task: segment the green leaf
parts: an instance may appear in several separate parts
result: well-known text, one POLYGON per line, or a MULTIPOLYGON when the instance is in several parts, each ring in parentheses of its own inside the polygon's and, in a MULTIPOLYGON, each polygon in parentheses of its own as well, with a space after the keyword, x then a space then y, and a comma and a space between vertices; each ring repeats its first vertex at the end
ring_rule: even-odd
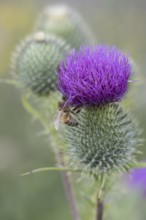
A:
POLYGON ((59 171, 74 172, 82 172, 82 170, 76 169, 72 169, 64 167, 44 167, 42 168, 35 169, 33 170, 22 174, 19 176, 25 176, 36 173, 50 171, 59 171))
POLYGON ((18 81, 11 79, 0 79, 0 83, 4 84, 13 85, 17 87, 21 88, 22 86, 18 81))

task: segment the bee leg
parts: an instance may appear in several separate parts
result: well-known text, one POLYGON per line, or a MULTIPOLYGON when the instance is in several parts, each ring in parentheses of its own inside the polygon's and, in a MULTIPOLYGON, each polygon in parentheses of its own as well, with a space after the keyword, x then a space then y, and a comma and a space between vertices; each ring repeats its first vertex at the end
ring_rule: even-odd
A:
POLYGON ((64 95, 63 94, 62 99, 63 101, 67 101, 67 97, 64 95))
POLYGON ((76 114, 77 114, 81 111, 81 107, 77 106, 73 108, 71 112, 71 113, 75 115, 76 114))

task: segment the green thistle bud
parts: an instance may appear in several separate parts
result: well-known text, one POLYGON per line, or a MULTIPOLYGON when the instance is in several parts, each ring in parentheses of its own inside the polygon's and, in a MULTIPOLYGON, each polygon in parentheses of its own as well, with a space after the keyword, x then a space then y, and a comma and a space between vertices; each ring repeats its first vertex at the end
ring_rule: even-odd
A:
POLYGON ((69 51, 69 47, 64 40, 53 35, 48 35, 42 32, 38 32, 26 38, 18 47, 12 58, 12 73, 15 79, 21 83, 25 87, 30 89, 36 94, 40 96, 47 96, 50 92, 55 90, 56 86, 57 76, 56 72, 56 68, 58 64, 65 56, 69 51))
POLYGON ((141 144, 141 140, 139 136, 141 132, 138 128, 137 123, 130 118, 128 114, 123 111, 123 109, 116 104, 111 104, 107 105, 104 105, 100 107, 90 107, 86 108, 84 107, 80 113, 76 115, 76 119, 78 122, 78 126, 67 126, 67 136, 69 143, 69 154, 77 166, 77 167, 81 166, 83 170, 96 175, 104 173, 117 172, 121 172, 126 171, 134 164, 135 160, 135 156, 137 152, 137 147, 141 144))
POLYGON ((52 33, 57 35, 63 38, 74 48, 79 48, 81 44, 82 45, 87 45, 94 44, 95 40, 91 31, 87 25, 85 24, 83 20, 77 12, 65 5, 57 5, 59 6, 55 6, 49 7, 43 11, 38 20, 36 27, 37 30, 41 30, 46 32, 47 33, 52 33))

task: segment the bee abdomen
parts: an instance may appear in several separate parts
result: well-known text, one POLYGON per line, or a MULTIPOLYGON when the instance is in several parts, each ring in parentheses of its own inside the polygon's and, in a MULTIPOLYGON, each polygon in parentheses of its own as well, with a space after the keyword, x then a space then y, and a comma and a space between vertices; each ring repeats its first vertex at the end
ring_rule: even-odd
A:
POLYGON ((67 125, 70 126, 77 126, 78 124, 77 120, 70 115, 65 113, 66 114, 63 114, 61 118, 61 122, 62 122, 67 125))

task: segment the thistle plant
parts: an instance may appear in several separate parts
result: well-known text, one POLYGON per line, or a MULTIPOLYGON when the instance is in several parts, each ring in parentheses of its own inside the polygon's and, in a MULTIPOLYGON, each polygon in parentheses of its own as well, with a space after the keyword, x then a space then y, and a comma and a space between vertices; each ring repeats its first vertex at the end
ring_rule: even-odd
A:
POLYGON ((59 79, 59 86, 60 90, 67 100, 66 102, 72 106, 78 106, 82 107, 82 111, 76 116, 79 125, 75 127, 67 127, 67 134, 69 141, 69 151, 71 154, 71 158, 75 158, 75 164, 81 163, 83 165, 83 170, 89 169, 94 175, 98 175, 101 173, 106 173, 109 171, 120 171, 127 170, 134 162, 134 155, 136 154, 137 148, 141 142, 139 129, 134 121, 117 103, 123 98, 126 93, 128 85, 128 81, 132 74, 129 59, 122 52, 113 47, 101 46, 90 48, 81 48, 79 52, 72 52, 66 59, 66 61, 60 64, 58 75, 59 79))
POLYGON ((80 216, 74 195, 70 178, 67 171, 84 174, 95 180, 98 187, 96 220, 102 220, 104 208, 104 195, 109 188, 114 176, 129 172, 131 168, 138 166, 136 156, 138 153, 138 147, 142 144, 141 131, 135 118, 132 114, 121 107, 121 103, 127 95, 128 89, 128 85, 131 80, 133 73, 133 69, 131 59, 121 51, 114 47, 110 46, 90 46, 95 43, 92 33, 79 15, 73 10, 67 6, 55 6, 45 9, 42 13, 35 28, 35 32, 28 36, 18 47, 13 55, 12 64, 12 74, 14 78, 24 89, 25 97, 22 99, 25 109, 42 124, 49 139, 56 156, 57 167, 51 167, 33 170, 27 174, 43 171, 47 171, 54 170, 63 171, 62 175, 65 189, 70 206, 73 220, 81 220, 80 216), (54 122, 50 122, 51 113, 58 111, 58 119, 62 129, 58 131, 55 130, 54 122), (57 107, 60 102, 62 107, 57 107), (80 45, 90 45, 85 47, 80 45))
MULTIPOLYGON (((80 167, 82 171, 93 176, 97 179, 102 179, 102 186, 98 193, 98 213, 103 212, 103 205, 101 197, 101 190, 103 190, 103 183, 105 186, 105 178, 109 177, 113 174, 127 172, 133 167, 136 162, 135 157, 137 153, 137 148, 142 142, 140 135, 141 131, 140 131, 136 121, 120 107, 119 103, 127 93, 128 83, 132 74, 132 68, 128 57, 114 47, 104 46, 98 46, 96 47, 87 47, 81 48, 78 52, 76 51, 71 52, 64 61, 60 63, 58 74, 59 82, 59 90, 66 99, 64 106, 68 105, 72 108, 81 108, 81 111, 77 114, 72 115, 76 118, 78 125, 76 126, 66 126, 66 134, 68 141, 68 153, 69 157, 74 163, 76 167, 80 167)), ((102 213, 99 217, 97 214, 97 219, 102 219, 102 213)))
POLYGON ((66 40, 67 43, 71 45, 71 47, 79 49, 80 45, 86 45, 95 44, 96 41, 94 36, 90 29, 78 12, 74 10, 68 6, 64 5, 57 5, 55 6, 49 7, 47 8, 41 13, 36 25, 36 30, 43 31, 47 33, 52 33, 66 40))

